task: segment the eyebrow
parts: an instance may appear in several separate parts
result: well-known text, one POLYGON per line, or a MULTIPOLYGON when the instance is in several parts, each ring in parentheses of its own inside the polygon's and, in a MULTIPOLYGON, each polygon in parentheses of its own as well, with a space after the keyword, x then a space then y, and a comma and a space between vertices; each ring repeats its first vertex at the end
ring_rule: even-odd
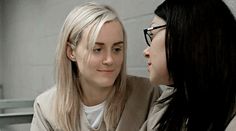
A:
MULTIPOLYGON (((123 41, 121 41, 113 43, 113 45, 125 44, 124 43, 123 41)), ((101 42, 95 42, 96 45, 105 45, 105 43, 101 42)))

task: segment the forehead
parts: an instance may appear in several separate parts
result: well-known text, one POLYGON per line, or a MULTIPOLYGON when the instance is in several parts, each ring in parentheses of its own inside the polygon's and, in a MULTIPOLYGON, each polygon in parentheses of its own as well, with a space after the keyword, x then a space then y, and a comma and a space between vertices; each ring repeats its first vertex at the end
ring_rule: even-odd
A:
POLYGON ((93 49, 94 46, 98 44, 96 43, 102 43, 102 45, 111 46, 115 44, 116 43, 121 43, 125 44, 124 42, 125 37, 123 31, 123 29, 121 23, 117 20, 114 20, 107 22, 101 25, 101 26, 98 32, 97 33, 99 34, 97 34, 93 31, 95 31, 100 27, 95 27, 92 25, 89 26, 83 31, 82 38, 79 45, 80 46, 84 48, 93 49), (93 36, 92 38, 92 34, 97 36, 93 36), (96 39, 94 38, 96 37, 96 39))
POLYGON ((99 42, 105 42, 112 43, 122 41, 124 41, 123 30, 121 25, 120 22, 119 22, 115 20, 113 21, 111 21, 104 24, 103 25, 101 28, 96 41, 99 42))
POLYGON ((156 15, 155 17, 154 15, 154 17, 151 24, 152 26, 155 25, 163 25, 167 23, 160 17, 156 15))
POLYGON ((119 21, 115 20, 111 21, 110 21, 103 24, 100 30, 99 35, 104 34, 110 33, 108 34, 113 33, 110 35, 115 34, 122 34, 120 33, 124 34, 123 33, 122 27, 119 21))

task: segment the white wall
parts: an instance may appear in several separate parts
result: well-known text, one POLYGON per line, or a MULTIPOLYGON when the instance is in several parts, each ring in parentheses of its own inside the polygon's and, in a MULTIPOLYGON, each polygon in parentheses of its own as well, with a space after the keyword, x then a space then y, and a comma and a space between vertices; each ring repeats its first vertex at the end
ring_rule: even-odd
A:
POLYGON ((3 16, 2 18, 3 7, 2 9, 3 5, 3 1, 0 0, 0 100, 3 96, 3 85, 2 87, 3 83, 3 63, 2 65, 3 61, 3 51, 2 53, 3 48, 2 45, 3 45, 2 41, 3 37, 2 38, 3 33, 2 35, 3 28, 2 30, 3 26, 2 25, 3 16))
MULTIPOLYGON (((3 36, 2 31, 3 31, 2 27, 3 29, 2 22, 3 19, 2 14, 3 10, 2 5, 3 7, 3 1, 0 0, 0 85, 2 85, 3 81, 3 76, 2 78, 3 73, 2 69, 3 71, 3 64, 2 66, 3 60, 3 55, 2 48, 3 50, 2 44, 3 46, 2 41, 2 37, 3 39, 2 34, 3 36)), ((0 93, 1 95, 1 91, 0 93)))
POLYGON ((234 0, 223 0, 228 6, 231 10, 235 17, 236 19, 236 1, 234 0))
POLYGON ((4 45, 3 44, 4 52, 4 89, 4 98, 33 98, 40 92, 45 89, 51 84, 53 83, 51 76, 52 76, 51 69, 52 68, 54 48, 55 42, 51 41, 52 36, 46 36, 44 32, 43 22, 44 22, 42 17, 45 12, 40 12, 43 0, 10 0, 12 1, 5 0, 4 7, 4 45), (41 60, 44 59, 44 61, 41 60))

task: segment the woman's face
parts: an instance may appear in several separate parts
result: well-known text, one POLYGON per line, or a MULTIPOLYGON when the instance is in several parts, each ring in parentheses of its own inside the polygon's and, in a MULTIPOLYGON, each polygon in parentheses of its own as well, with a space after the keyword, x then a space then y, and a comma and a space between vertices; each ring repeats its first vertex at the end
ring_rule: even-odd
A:
MULTIPOLYGON (((144 51, 144 55, 147 59, 147 67, 150 74, 149 78, 152 83, 158 85, 167 85, 172 84, 172 83, 169 78, 166 61, 165 41, 165 35, 166 31, 165 27, 160 27, 162 28, 158 28, 151 31, 152 37, 152 41, 149 48, 148 46, 144 51)), ((152 21, 151 26, 152 27, 164 25, 167 23, 164 20, 157 16, 155 16, 152 21)))
POLYGON ((102 27, 100 31, 96 40, 95 46, 93 47, 92 51, 88 49, 87 44, 88 44, 87 40, 88 32, 87 28, 84 32, 84 33, 83 37, 81 41, 74 52, 79 70, 79 75, 82 86, 84 85, 88 86, 104 88, 102 87, 109 87, 113 86, 114 83, 121 70, 123 64, 124 48, 124 42, 123 31, 121 25, 118 21, 110 21, 112 22, 105 23, 102 27), (83 59, 86 58, 86 60, 83 59))

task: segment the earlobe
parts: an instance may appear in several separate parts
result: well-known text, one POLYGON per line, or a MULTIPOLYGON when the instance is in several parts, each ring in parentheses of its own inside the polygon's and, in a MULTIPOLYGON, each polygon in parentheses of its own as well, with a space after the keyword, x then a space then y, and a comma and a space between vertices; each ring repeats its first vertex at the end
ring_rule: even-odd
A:
POLYGON ((66 48, 67 57, 72 61, 75 62, 76 60, 75 54, 73 49, 72 48, 70 43, 67 43, 67 48, 66 46, 67 50, 66 48))

